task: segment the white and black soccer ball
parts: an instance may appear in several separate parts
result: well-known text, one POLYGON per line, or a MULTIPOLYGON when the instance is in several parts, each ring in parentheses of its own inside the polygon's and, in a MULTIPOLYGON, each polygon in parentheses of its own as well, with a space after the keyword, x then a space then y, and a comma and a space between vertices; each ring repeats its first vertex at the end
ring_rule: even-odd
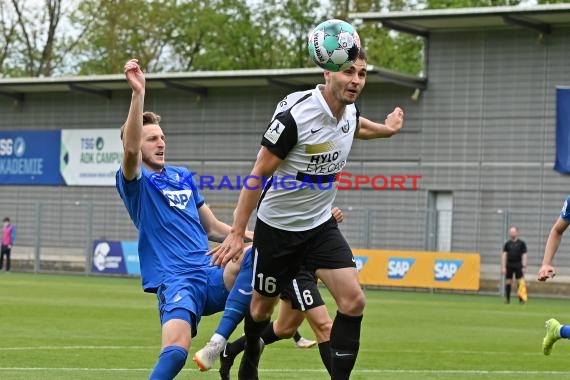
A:
POLYGON ((309 34, 308 41, 308 48, 310 57, 317 65, 326 70, 337 72, 349 68, 357 59, 361 45, 359 37, 355 28, 350 24, 342 20, 336 19, 331 19, 321 23, 309 34))

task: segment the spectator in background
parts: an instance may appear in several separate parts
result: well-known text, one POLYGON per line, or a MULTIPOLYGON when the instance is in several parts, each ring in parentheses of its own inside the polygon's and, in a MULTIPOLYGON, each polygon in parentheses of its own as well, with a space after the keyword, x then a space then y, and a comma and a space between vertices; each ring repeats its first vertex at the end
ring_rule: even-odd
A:
POLYGON ((526 272, 527 260, 527 248, 525 242, 518 238, 518 228, 514 226, 510 228, 509 233, 510 239, 504 244, 502 256, 502 274, 505 275, 505 291, 506 303, 510 303, 510 297, 512 285, 512 278, 514 274, 518 282, 518 295, 520 303, 525 303, 527 300, 526 283, 525 285, 524 274, 526 272))
POLYGON ((15 228, 11 222, 9 217, 5 217, 3 220, 3 228, 1 248, 0 261, 0 270, 3 270, 3 264, 4 256, 6 256, 6 271, 9 272, 11 268, 11 257, 10 259, 11 250, 15 240, 15 228))

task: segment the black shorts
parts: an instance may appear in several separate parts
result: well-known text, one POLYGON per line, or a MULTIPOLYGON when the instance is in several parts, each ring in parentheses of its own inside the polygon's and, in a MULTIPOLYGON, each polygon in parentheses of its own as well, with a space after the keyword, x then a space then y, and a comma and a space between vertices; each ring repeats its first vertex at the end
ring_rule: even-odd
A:
POLYGON ((508 279, 512 279, 514 273, 516 279, 519 279, 523 277, 522 266, 522 264, 518 265, 508 265, 507 263, 506 269, 506 273, 505 278, 508 279))
POLYGON ((259 219, 257 219, 254 232, 254 289, 264 296, 275 297, 291 282, 302 267, 313 272, 319 269, 336 269, 356 266, 351 249, 339 230, 335 219, 331 217, 328 221, 312 229, 305 231, 287 231, 271 227, 259 219))
POLYGON ((317 278, 314 272, 308 271, 302 268, 301 270, 287 287, 284 288, 280 295, 280 298, 291 302, 292 308, 301 311, 306 311, 324 305, 324 302, 317 286, 317 278))

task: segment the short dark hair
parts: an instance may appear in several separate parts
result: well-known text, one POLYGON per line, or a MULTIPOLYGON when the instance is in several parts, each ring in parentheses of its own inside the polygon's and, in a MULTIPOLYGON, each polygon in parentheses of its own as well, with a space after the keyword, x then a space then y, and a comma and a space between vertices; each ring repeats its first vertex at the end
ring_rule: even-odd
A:
MULTIPOLYGON (((145 125, 154 124, 158 125, 159 124, 161 120, 161 116, 153 112, 149 111, 145 111, 143 114, 143 126, 145 125)), ((122 141, 126 122, 121 126, 120 133, 120 137, 122 141)))
POLYGON ((356 58, 364 60, 366 62, 368 61, 368 57, 367 53, 363 47, 362 46, 359 50, 358 57, 356 58))
POLYGON ((10 218, 9 217, 5 217, 3 220, 3 222, 10 222, 10 218))

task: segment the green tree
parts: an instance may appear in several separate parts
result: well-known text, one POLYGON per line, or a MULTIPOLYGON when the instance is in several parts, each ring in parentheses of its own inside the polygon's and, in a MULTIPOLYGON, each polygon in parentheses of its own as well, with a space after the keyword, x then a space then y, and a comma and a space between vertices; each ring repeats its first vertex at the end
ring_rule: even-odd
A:
POLYGON ((7 4, 3 2, 0 2, 0 72, 0 76, 9 76, 14 69, 10 60, 13 57, 9 54, 12 50, 12 45, 15 45, 17 41, 17 24, 15 18, 11 15, 7 4))
MULTIPOLYGON (((319 0, 270 0, 253 2, 248 0, 83 0, 43 0, 43 6, 32 8, 30 0, 0 1, 0 68, 3 76, 46 76, 66 74, 98 74, 121 73, 125 62, 132 57, 138 57, 146 72, 201 70, 224 70, 274 68, 315 67, 308 57, 306 42, 307 34, 320 22, 329 18, 347 19, 349 12, 393 11, 506 5, 504 0, 330 0, 330 7, 323 9, 319 0)), ((404 73, 419 75, 422 69, 422 37, 385 29, 379 23, 366 23, 357 26, 362 42, 369 55, 369 63, 404 73)), ((521 0, 508 0, 509 5, 518 5, 521 0)), ((565 2, 539 0, 539 4, 565 2)))
POLYGON ((176 0, 151 1, 139 0, 83 0, 78 8, 70 17, 72 25, 76 28, 83 28, 87 22, 88 27, 80 37, 74 53, 79 57, 76 72, 80 74, 105 74, 122 72, 123 65, 129 58, 137 57, 148 71, 161 71, 168 67, 165 53, 177 24, 172 22, 176 9, 176 0))
MULTIPOLYGON (((219 3, 213 15, 209 15, 211 33, 206 35, 199 51, 194 51, 194 60, 192 68, 197 70, 275 68, 305 67, 309 64, 306 43, 307 34, 315 24, 316 12, 320 3, 316 0, 270 0, 253 5, 243 0, 226 0, 219 3)), ((192 26, 196 34, 199 27, 192 26)))
POLYGON ((22 0, 11 0, 10 3, 4 1, 0 5, 0 13, 2 17, 0 23, 0 31, 3 44, 0 50, 0 65, 5 75, 14 76, 50 76, 59 70, 65 55, 68 50, 70 41, 62 37, 60 24, 65 12, 63 6, 63 0, 44 0, 43 5, 32 6, 29 2, 22 0))
POLYGON ((317 12, 319 8, 320 2, 316 0, 289 0, 284 1, 280 12, 283 18, 283 27, 286 31, 286 38, 287 46, 291 55, 288 61, 287 67, 305 67, 314 65, 308 56, 307 39, 309 32, 321 21, 324 21, 324 15, 320 16, 322 18, 319 22, 319 16, 317 12))
POLYGON ((426 8, 431 9, 458 8, 484 7, 497 6, 504 6, 508 5, 513 6, 520 4, 520 0, 426 0, 426 8))
MULTIPOLYGON (((361 42, 367 52, 369 63, 399 72, 414 75, 419 75, 422 69, 422 51, 423 43, 420 37, 388 30, 384 28, 378 23, 367 22, 357 27, 361 42)), ((383 10, 397 11, 414 9, 417 3, 405 0, 390 1, 370 0, 332 0, 331 5, 334 13, 331 17, 346 19, 349 12, 375 12, 383 10)))

